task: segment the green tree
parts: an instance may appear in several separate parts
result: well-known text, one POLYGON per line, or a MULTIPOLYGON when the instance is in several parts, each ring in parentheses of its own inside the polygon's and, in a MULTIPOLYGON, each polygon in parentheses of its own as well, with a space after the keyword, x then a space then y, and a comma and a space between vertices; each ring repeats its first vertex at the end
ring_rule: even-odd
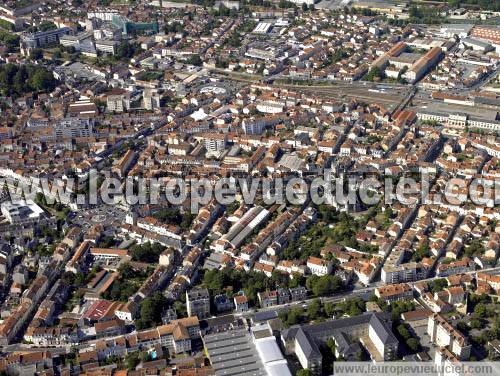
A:
POLYGON ((186 61, 186 63, 192 65, 197 66, 201 66, 203 62, 201 58, 198 54, 193 54, 195 55, 191 55, 186 61))
POLYGON ((18 35, 12 34, 11 33, 0 30, 0 43, 5 45, 7 49, 7 52, 13 52, 17 50, 19 48, 20 38, 18 35))
POLYGON ((137 52, 139 50, 139 46, 135 44, 132 44, 126 41, 124 41, 117 47, 116 54, 116 58, 121 59, 129 59, 133 57, 137 52))
POLYGON ((477 318, 473 318, 470 320, 470 324, 469 324, 472 329, 482 329, 484 325, 483 324, 481 320, 477 318))
POLYGON ((430 249, 428 244, 423 244, 419 246, 413 254, 412 256, 412 260, 416 262, 422 261, 421 260, 425 257, 429 257, 430 255, 430 249))
POLYGON ((464 251, 464 255, 470 258, 483 254, 485 252, 485 248, 480 239, 475 239, 471 241, 469 245, 465 247, 464 251))
POLYGON ((127 369, 131 371, 136 369, 137 366, 140 362, 140 356, 138 352, 136 352, 138 351, 127 354, 125 358, 125 362, 127 369))
POLYGON ((75 277, 74 282, 75 285, 78 286, 82 286, 85 282, 86 278, 84 274, 80 272, 78 272, 75 277))
POLYGON ((335 305, 331 302, 326 302, 324 305, 324 311, 327 317, 328 316, 330 318, 334 315, 335 311, 335 305))
POLYGON ((36 61, 37 60, 43 59, 43 51, 39 48, 35 48, 34 50, 30 52, 30 55, 31 59, 36 61))
POLYGON ((395 301, 397 302, 392 302, 388 307, 388 308, 392 314, 392 318, 394 321, 399 320, 400 317, 402 313, 414 310, 415 308, 415 304, 411 301, 395 301))
POLYGON ((419 349, 420 348, 420 344, 418 340, 414 338, 408 338, 406 341, 406 343, 409 349, 413 352, 417 352, 419 349))
POLYGON ((338 309, 345 314, 351 317, 359 315, 364 312, 366 311, 366 305, 363 299, 359 298, 360 297, 356 297, 354 298, 346 299, 346 300, 338 304, 338 309))
POLYGON ((37 26, 38 30, 42 32, 52 30, 57 28, 57 27, 53 22, 44 20, 37 26))
POLYGON ((166 305, 166 299, 161 293, 157 293, 152 297, 144 299, 141 303, 140 310, 140 317, 138 325, 138 329, 142 329, 148 327, 161 323, 161 315, 166 305))
POLYGON ((306 284, 307 288, 312 291, 315 296, 323 296, 328 295, 339 292, 343 289, 343 283, 340 277, 336 276, 329 275, 321 276, 321 277, 314 275, 307 279, 306 284))
POLYGON ((239 32, 237 31, 236 31, 232 33, 226 41, 229 46, 234 47, 240 47, 241 45, 241 40, 242 38, 239 32))
POLYGON ((410 338, 410 334, 408 330, 405 326, 404 324, 400 324, 399 326, 398 324, 397 330, 399 334, 402 338, 406 340, 410 338))
POLYGON ((215 270, 209 270, 205 272, 203 280, 205 286, 211 291, 215 294, 219 294, 222 293, 224 286, 224 279, 223 274, 218 272, 220 271, 213 269, 215 270))
POLYGON ((37 91, 52 91, 55 86, 54 82, 54 78, 51 73, 45 70, 37 70, 33 75, 29 81, 30 86, 37 91))
POLYGON ((376 79, 382 79, 384 78, 384 74, 382 70, 378 67, 376 66, 372 68, 371 68, 367 75, 365 76, 365 80, 369 81, 373 81, 376 79))
POLYGON ((319 299, 315 299, 308 305, 307 310, 307 312, 310 320, 315 320, 321 317, 322 309, 322 305, 320 300, 319 299))
POLYGON ((177 317, 181 318, 182 317, 187 317, 187 308, 185 303, 181 301, 175 301, 173 307, 174 308, 177 314, 177 317))
POLYGON ((447 279, 441 278, 439 279, 434 280, 430 282, 429 283, 429 287, 430 291, 434 294, 434 293, 442 291, 448 284, 446 280, 447 279))
POLYGON ((291 308, 288 314, 287 323, 290 326, 298 324, 302 322, 303 316, 304 313, 302 308, 300 307, 294 307, 292 308, 291 308))
POLYGON ((487 316, 487 312, 486 305, 482 303, 480 303, 476 305, 474 309, 474 315, 480 318, 484 318, 487 316))
POLYGON ((162 253, 165 247, 158 243, 153 243, 147 242, 140 245, 133 245, 130 249, 130 253, 134 261, 137 261, 149 263, 158 263, 160 254, 162 253))
POLYGON ((129 279, 134 277, 133 276, 135 275, 135 272, 130 263, 126 262, 119 266, 118 271, 121 277, 125 279, 129 279))
POLYGON ((302 369, 297 371, 296 376, 312 376, 314 375, 312 371, 308 369, 302 369))
POLYGON ((335 339, 334 341, 333 337, 329 337, 326 342, 326 345, 330 351, 332 357, 335 357, 336 350, 335 339))
POLYGON ((456 326, 459 331, 466 335, 467 335, 470 329, 468 324, 466 322, 462 321, 459 321, 456 326))

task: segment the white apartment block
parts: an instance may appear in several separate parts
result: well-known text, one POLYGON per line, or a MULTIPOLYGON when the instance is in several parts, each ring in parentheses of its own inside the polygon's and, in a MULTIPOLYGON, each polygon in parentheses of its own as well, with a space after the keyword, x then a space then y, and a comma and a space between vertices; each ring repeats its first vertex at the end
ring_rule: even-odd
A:
POLYGON ((422 264, 413 262, 397 265, 384 265, 381 272, 381 280, 386 283, 390 283, 392 284, 397 283, 410 282, 415 281, 426 278, 428 270, 422 264))
POLYGON ((445 318, 439 314, 435 314, 429 317, 428 322, 427 333, 429 334, 431 341, 440 347, 446 347, 461 360, 466 360, 470 357, 471 349, 471 345, 465 336, 454 328, 451 324, 447 322, 445 318))
POLYGON ((110 112, 121 112, 128 111, 130 108, 130 96, 127 94, 112 94, 107 96, 107 110, 110 112))
POLYGON ((100 40, 95 43, 96 50, 102 52, 114 55, 116 53, 117 45, 118 45, 116 41, 110 40, 100 40))

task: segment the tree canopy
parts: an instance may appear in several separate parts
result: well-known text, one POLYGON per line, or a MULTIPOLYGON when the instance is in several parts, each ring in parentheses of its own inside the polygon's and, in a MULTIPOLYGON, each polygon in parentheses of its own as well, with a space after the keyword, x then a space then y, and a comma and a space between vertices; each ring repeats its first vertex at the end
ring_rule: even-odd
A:
POLYGON ((156 293, 154 296, 146 298, 141 302, 140 309, 140 318, 136 322, 137 329, 142 329, 157 325, 161 323, 161 315, 167 302, 165 296, 160 293, 156 293))
POLYGON ((4 44, 7 48, 7 52, 14 52, 19 46, 20 41, 20 37, 18 35, 12 34, 11 33, 0 30, 0 44, 4 44))
POLYGON ((41 93, 39 92, 51 92, 56 87, 57 82, 52 73, 42 67, 31 65, 24 65, 7 64, 0 66, 0 93, 5 96, 19 97, 29 92, 41 93))
POLYGON ((140 245, 133 245, 130 249, 130 253, 134 261, 137 261, 149 263, 158 263, 160 254, 162 253, 165 247, 158 243, 152 243, 148 242, 140 245))
POLYGON ((262 273, 251 271, 246 272, 244 271, 227 268, 222 270, 208 270, 204 272, 203 283, 213 295, 219 294, 227 290, 227 286, 231 287, 233 292, 237 292, 243 290, 251 303, 255 304, 257 297, 257 293, 267 290, 274 290, 280 287, 290 287, 300 285, 304 281, 298 276, 291 281, 289 277, 278 272, 274 272, 270 279, 262 273))
POLYGON ((330 295, 342 291, 343 287, 343 283, 340 277, 331 275, 319 276, 313 275, 307 279, 306 284, 307 288, 316 296, 321 296, 330 295))

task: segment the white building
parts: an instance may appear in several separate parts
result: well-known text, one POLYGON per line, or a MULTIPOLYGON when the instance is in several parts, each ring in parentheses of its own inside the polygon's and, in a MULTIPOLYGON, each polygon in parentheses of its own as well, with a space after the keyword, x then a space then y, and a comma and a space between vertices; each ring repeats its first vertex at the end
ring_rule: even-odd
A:
POLYGON ((118 89, 107 95, 107 110, 110 112, 122 112, 130 110, 130 94, 124 90, 118 89))
POLYGON ((273 101, 261 101, 257 103, 256 108, 259 112, 266 113, 275 114, 284 112, 285 104, 281 103, 273 101))
POLYGON ((159 108, 160 108, 160 96, 157 90, 153 89, 145 89, 143 93, 143 98, 144 108, 147 110, 153 110, 159 108))
POLYGON ((91 137, 93 134, 93 127, 94 123, 93 119, 87 118, 73 118, 65 118, 60 120, 56 122, 55 127, 55 132, 56 138, 72 138, 91 137))
POLYGON ((99 40, 95 42, 95 46, 96 50, 102 52, 107 53, 113 55, 117 52, 116 51, 118 44, 116 41, 112 40, 99 40))
POLYGON ((35 203, 28 204, 24 201, 21 201, 15 204, 7 201, 1 204, 1 212, 4 217, 12 224, 16 224, 30 222, 37 222, 44 213, 43 209, 35 203))
POLYGON ((291 0, 292 3, 301 5, 302 4, 310 5, 314 5, 315 1, 316 0, 291 0))
POLYGON ((309 257, 306 264, 310 271, 312 275, 322 276, 326 275, 331 274, 333 267, 333 263, 330 261, 315 257, 309 257))
POLYGON ((76 35, 64 35, 59 38, 59 43, 62 45, 66 47, 76 47, 86 40, 87 40, 91 39, 92 35, 92 33, 88 32, 84 32, 76 35))
POLYGON ((222 134, 216 133, 212 134, 207 134, 204 138, 204 145, 208 152, 220 152, 225 150, 227 146, 227 136, 222 134))
POLYGON ((471 345, 465 336, 454 328, 450 323, 448 323, 444 317, 437 313, 429 317, 428 322, 427 333, 429 334, 431 341, 440 347, 446 347, 461 360, 465 360, 469 359, 471 351, 471 345))

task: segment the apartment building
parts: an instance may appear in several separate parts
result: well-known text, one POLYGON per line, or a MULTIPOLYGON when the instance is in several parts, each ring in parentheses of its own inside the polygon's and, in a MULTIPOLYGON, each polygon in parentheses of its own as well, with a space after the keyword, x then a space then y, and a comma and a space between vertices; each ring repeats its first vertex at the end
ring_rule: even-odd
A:
POLYGON ((276 305, 278 304, 278 295, 277 291, 272 290, 274 291, 269 291, 259 292, 257 295, 259 302, 260 307, 264 308, 276 305))
POLYGON ((11 138, 13 135, 13 128, 5 127, 0 127, 0 141, 11 138))
POLYGON ((179 240, 182 238, 181 233, 181 229, 174 225, 170 225, 162 223, 153 217, 146 217, 137 220, 137 227, 151 232, 160 235, 166 236, 175 239, 179 240))
POLYGON ((392 324, 390 314, 383 312, 372 312, 349 318, 299 326, 294 326, 281 332, 281 339, 287 354, 295 354, 303 368, 309 369, 316 375, 321 374, 322 364, 323 359, 320 348, 329 338, 334 338, 336 355, 347 360, 355 359, 356 355, 361 349, 362 342, 368 350, 373 361, 381 361, 394 359, 397 354, 399 343, 392 331, 392 324))
POLYGON ((105 53, 113 55, 115 54, 119 43, 113 40, 99 40, 95 42, 95 46, 96 50, 105 53))
POLYGON ((476 274, 476 278, 479 284, 480 283, 487 283, 492 289, 496 291, 500 291, 500 276, 481 272, 477 272, 476 274))
POLYGON ((27 34, 22 36, 22 46, 29 50, 44 47, 50 44, 59 42, 59 39, 64 36, 73 33, 72 29, 66 27, 45 31, 27 34))
POLYGON ((315 257, 309 257, 306 264, 310 271, 312 275, 322 276, 326 275, 331 274, 331 273, 333 269, 333 263, 330 261, 321 258, 315 257))
POLYGON ((1 364, 2 370, 5 374, 14 375, 34 375, 38 373, 45 373, 42 371, 47 370, 47 373, 51 373, 54 366, 51 352, 44 351, 40 350, 41 351, 33 351, 21 353, 15 352, 9 354, 3 359, 1 364))
POLYGON ((221 152, 225 150, 227 146, 227 136, 223 134, 215 133, 211 134, 208 134, 204 135, 204 145, 207 151, 209 152, 216 153, 221 152))
POLYGON ((444 277, 446 276, 459 274, 469 272, 474 270, 475 266, 474 262, 468 258, 463 258, 465 259, 452 262, 448 264, 440 264, 436 269, 436 275, 440 277, 444 277))
POLYGON ((100 360, 115 355, 121 355, 142 350, 154 349, 158 346, 166 347, 171 354, 178 354, 191 351, 191 341, 200 338, 200 331, 199 320, 195 317, 188 317, 180 319, 172 320, 170 323, 149 329, 107 340, 103 340, 96 342, 94 351, 100 360))
POLYGON ((434 362, 438 367, 444 367, 441 369, 447 369, 451 371, 446 372, 446 376, 460 376, 463 374, 455 367, 460 364, 461 364, 459 359, 451 352, 445 347, 441 347, 436 350, 434 362))
POLYGON ((255 135, 259 135, 263 133, 265 126, 264 122, 260 121, 244 120, 242 123, 242 127, 245 134, 255 135))
POLYGON ((383 299, 389 303, 395 301, 411 299, 413 298, 413 289, 406 283, 402 283, 400 284, 396 284, 379 287, 375 290, 375 294, 378 298, 383 299))
POLYGON ((411 282, 426 278, 428 272, 428 268, 424 265, 420 263, 412 262, 398 265, 390 264, 386 263, 382 269, 381 274, 381 280, 386 283, 396 283, 411 282))
POLYGON ((65 47, 76 47, 88 40, 91 40, 92 36, 92 32, 85 32, 74 35, 64 35, 59 38, 59 43, 65 47))
POLYGON ((210 316, 210 296, 208 290, 203 288, 197 288, 186 292, 186 299, 187 311, 189 316, 195 316, 201 319, 206 318, 210 316))
POLYGON ((129 149, 117 163, 113 166, 112 171, 112 172, 116 174, 120 177, 124 177, 128 171, 131 167, 137 156, 137 155, 134 151, 129 149))
POLYGON ((160 108, 160 101, 161 99, 159 94, 157 90, 155 89, 145 89, 143 93, 143 101, 144 107, 145 109, 150 111, 155 109, 160 108))
POLYGON ((146 346, 151 347, 155 344, 160 344, 176 354, 191 351, 191 343, 192 339, 200 338, 200 332, 199 321, 197 317, 188 316, 189 317, 172 321, 170 324, 164 325, 145 331, 137 333, 137 338, 138 344, 142 347, 146 346))
POLYGON ((472 347, 467 338, 457 330, 442 316, 437 313, 429 317, 428 321, 427 332, 429 335, 432 342, 441 347, 446 347, 461 360, 465 360, 469 359, 472 347))
POLYGON ((115 312, 116 317, 126 322, 132 322, 134 318, 136 318, 138 314, 139 308, 138 304, 134 300, 129 300, 127 303, 123 303, 115 312))
POLYGON ((107 110, 110 112, 115 112, 119 113, 130 110, 130 93, 122 89, 115 89, 109 93, 108 92, 107 99, 107 110))
POLYGON ((94 132, 94 120, 90 118, 69 117, 56 121, 54 125, 56 139, 71 138, 91 137, 94 132))

